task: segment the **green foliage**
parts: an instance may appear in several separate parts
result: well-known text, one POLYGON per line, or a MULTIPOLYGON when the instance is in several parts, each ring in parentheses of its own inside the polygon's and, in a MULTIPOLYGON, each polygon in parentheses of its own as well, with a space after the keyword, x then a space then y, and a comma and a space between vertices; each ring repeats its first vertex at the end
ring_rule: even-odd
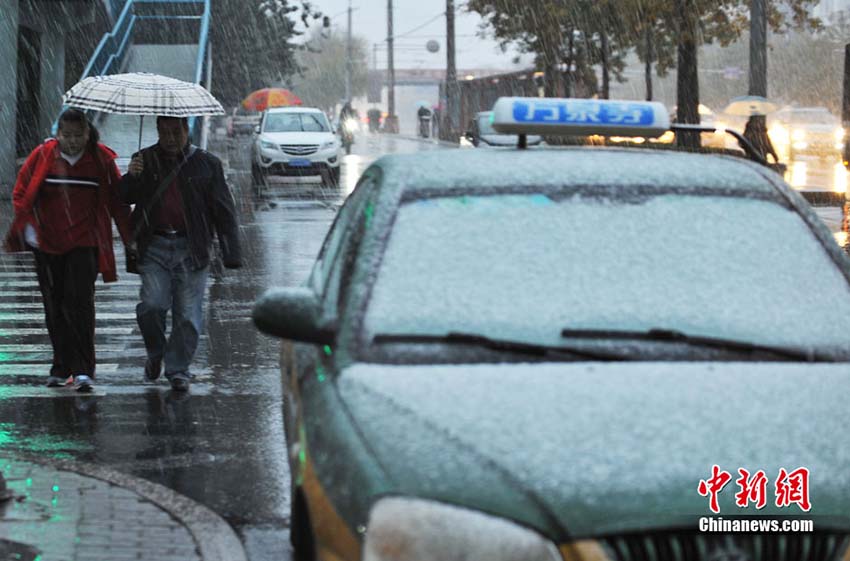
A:
POLYGON ((292 41, 304 32, 298 29, 320 25, 321 14, 309 0, 216 0, 212 5, 214 24, 211 28, 213 67, 213 93, 224 105, 237 105, 250 91, 287 82, 298 70, 296 54, 300 47, 292 41))
MULTIPOLYGON (((330 110, 345 97, 345 83, 347 52, 347 36, 343 33, 322 33, 317 29, 311 35, 306 48, 298 53, 296 59, 299 66, 299 72, 291 77, 291 89, 308 105, 330 110)), ((368 45, 366 39, 355 36, 352 40, 352 97, 366 94, 368 67, 368 45)))

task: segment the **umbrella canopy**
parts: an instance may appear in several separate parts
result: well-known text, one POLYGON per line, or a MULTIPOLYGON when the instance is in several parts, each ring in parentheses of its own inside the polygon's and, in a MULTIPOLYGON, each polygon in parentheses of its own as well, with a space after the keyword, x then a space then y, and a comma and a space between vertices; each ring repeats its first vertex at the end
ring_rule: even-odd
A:
POLYGON ((255 91, 250 94, 242 101, 242 105, 245 109, 259 111, 263 111, 270 107, 283 107, 297 105, 302 105, 302 100, 289 90, 281 88, 265 88, 255 91))
POLYGON ((748 116, 761 115, 766 115, 774 112, 778 110, 779 106, 763 97, 759 96, 742 96, 733 98, 728 105, 724 108, 723 112, 730 115, 748 116))
POLYGON ((79 82, 66 92, 63 98, 64 105, 110 113, 180 117, 221 115, 226 114, 220 103, 202 86, 168 77, 149 73, 130 73, 89 77, 79 82))

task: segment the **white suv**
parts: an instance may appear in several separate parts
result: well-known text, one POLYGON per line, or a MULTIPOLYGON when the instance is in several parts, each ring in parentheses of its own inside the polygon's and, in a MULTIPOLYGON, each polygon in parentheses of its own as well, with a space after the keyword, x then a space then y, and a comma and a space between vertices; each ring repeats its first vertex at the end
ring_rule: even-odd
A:
POLYGON ((335 186, 339 184, 341 151, 341 145, 323 112, 316 108, 290 107, 268 108, 263 114, 252 148, 252 177, 255 184, 263 185, 268 174, 290 176, 321 175, 323 184, 335 186))

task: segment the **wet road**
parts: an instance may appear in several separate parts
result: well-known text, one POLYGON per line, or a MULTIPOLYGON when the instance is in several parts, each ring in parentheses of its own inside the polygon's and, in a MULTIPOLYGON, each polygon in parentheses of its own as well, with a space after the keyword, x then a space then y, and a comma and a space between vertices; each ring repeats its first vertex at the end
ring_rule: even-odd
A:
MULTIPOLYGON (((221 139, 210 147, 226 161, 240 211, 246 262, 243 269, 212 276, 209 284, 206 331, 194 363, 197 378, 189 395, 172 394, 164 380, 155 385, 141 383, 145 352, 134 320, 139 284, 138 278, 124 273, 119 283, 97 286, 97 329, 98 379, 94 396, 79 396, 70 391, 42 388, 51 354, 43 323, 41 302, 29 255, 0 255, 0 447, 45 456, 72 458, 104 465, 165 485, 217 511, 239 531, 251 561, 290 560, 288 540, 289 486, 281 414, 281 388, 278 371, 278 342, 259 334, 249 321, 253 301, 269 286, 298 284, 306 277, 337 208, 352 189, 364 168, 380 154, 434 149, 438 146, 410 140, 363 136, 355 145, 353 154, 344 158, 341 188, 332 191, 306 181, 273 181, 261 200, 256 200, 250 181, 247 138, 236 141, 221 139)), ((8 211, 3 210, 0 229, 6 231, 8 211)), ((119 247, 118 262, 125 262, 119 247)))

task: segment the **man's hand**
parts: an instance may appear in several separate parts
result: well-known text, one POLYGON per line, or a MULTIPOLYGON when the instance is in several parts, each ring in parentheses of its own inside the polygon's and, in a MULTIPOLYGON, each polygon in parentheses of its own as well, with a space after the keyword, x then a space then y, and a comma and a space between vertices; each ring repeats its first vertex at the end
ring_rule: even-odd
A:
POLYGON ((141 154, 137 154, 132 158, 128 167, 128 171, 132 177, 138 177, 142 173, 144 168, 143 159, 141 154))

